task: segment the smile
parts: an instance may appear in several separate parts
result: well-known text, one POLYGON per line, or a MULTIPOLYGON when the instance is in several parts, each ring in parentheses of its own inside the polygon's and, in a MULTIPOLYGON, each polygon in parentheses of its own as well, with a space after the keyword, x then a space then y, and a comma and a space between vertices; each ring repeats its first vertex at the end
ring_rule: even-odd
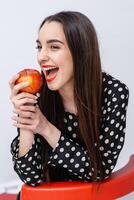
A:
POLYGON ((56 77, 59 70, 59 67, 57 67, 49 65, 42 65, 42 67, 45 73, 45 77, 47 82, 52 82, 56 77))

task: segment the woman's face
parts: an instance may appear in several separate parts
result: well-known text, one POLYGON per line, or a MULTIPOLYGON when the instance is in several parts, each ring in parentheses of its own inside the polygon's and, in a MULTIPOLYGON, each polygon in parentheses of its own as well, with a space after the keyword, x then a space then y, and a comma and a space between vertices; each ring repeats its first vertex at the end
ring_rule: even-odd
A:
POLYGON ((59 91, 66 88, 72 88, 73 84, 73 62, 71 53, 68 47, 68 46, 62 26, 63 25, 57 22, 53 21, 51 22, 46 22, 42 27, 40 30, 38 35, 37 46, 38 51, 37 56, 38 62, 45 76, 49 90, 57 90, 59 91))

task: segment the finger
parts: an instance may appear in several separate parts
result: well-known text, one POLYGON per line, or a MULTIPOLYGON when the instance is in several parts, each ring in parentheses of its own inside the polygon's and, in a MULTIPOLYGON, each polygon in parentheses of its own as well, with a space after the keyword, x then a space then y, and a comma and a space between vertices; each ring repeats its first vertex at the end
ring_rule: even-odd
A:
POLYGON ((24 111, 23 111, 19 109, 14 109, 13 112, 14 113, 18 115, 20 116, 18 117, 27 118, 33 118, 33 114, 32 116, 33 113, 32 112, 24 111))
POLYGON ((17 123, 22 124, 31 125, 33 122, 34 121, 30 118, 23 118, 19 116, 20 117, 16 116, 13 116, 12 119, 13 120, 17 123))
POLYGON ((20 109, 14 108, 13 111, 13 113, 18 114, 20 114, 21 110, 20 112, 20 109))
POLYGON ((20 102, 20 106, 28 106, 26 105, 30 106, 33 105, 37 103, 37 100, 29 98, 24 98, 20 100, 17 100, 20 102))
POLYGON ((20 117, 25 118, 29 118, 34 119, 35 117, 34 113, 32 112, 25 111, 21 111, 19 114, 20 117))
POLYGON ((17 95, 21 88, 22 89, 28 86, 29 86, 29 82, 22 82, 20 83, 15 85, 12 89, 12 96, 13 96, 17 95))
POLYGON ((30 111, 35 113, 37 109, 36 106, 32 105, 34 106, 28 105, 23 105, 25 106, 20 106, 20 110, 23 111, 30 111))
POLYGON ((15 84, 16 80, 19 78, 19 74, 16 74, 16 76, 15 74, 9 82, 9 85, 11 89, 12 89, 15 84))
POLYGON ((31 125, 22 124, 14 122, 13 125, 14 126, 17 128, 20 128, 28 130, 33 131, 33 126, 31 125))
POLYGON ((37 100, 39 98, 37 96, 29 93, 23 92, 19 93, 17 96, 17 100, 24 98, 27 98, 25 97, 37 100))
POLYGON ((28 98, 24 98, 19 100, 16 100, 16 96, 11 99, 13 100, 11 100, 14 107, 14 108, 19 109, 20 109, 20 106, 25 105, 33 105, 37 103, 37 100, 28 98))

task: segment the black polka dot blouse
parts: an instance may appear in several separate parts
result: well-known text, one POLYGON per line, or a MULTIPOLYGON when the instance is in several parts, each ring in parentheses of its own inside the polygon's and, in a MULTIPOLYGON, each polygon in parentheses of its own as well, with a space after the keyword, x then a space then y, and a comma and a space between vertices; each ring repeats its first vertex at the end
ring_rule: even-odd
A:
MULTIPOLYGON (((105 178, 109 177, 116 164, 119 155, 122 148, 124 144, 125 135, 126 119, 126 113, 128 102, 129 93, 128 89, 126 85, 120 81, 114 78, 108 74, 103 72, 103 88, 104 100, 102 104, 102 121, 100 129, 100 133, 99 138, 101 145, 99 149, 103 155, 102 164, 105 170, 105 178)), ((50 173, 52 172, 53 181, 84 181, 86 182, 91 180, 92 174, 94 169, 90 167, 90 158, 87 154, 87 152, 83 145, 80 143, 80 139, 78 135, 78 119, 76 115, 65 111, 64 116, 65 130, 61 134, 60 138, 57 144, 55 149, 50 148, 48 155, 48 163, 47 163, 50 173)), ((45 182, 45 177, 43 176, 42 155, 42 146, 43 138, 39 134, 35 134, 35 139, 33 144, 27 153, 23 157, 18 158, 19 141, 19 134, 13 141, 11 145, 11 151, 13 158, 14 169, 17 173, 23 182, 33 186, 39 185, 40 183, 45 182)), ((97 178, 99 179, 99 175, 97 178)))

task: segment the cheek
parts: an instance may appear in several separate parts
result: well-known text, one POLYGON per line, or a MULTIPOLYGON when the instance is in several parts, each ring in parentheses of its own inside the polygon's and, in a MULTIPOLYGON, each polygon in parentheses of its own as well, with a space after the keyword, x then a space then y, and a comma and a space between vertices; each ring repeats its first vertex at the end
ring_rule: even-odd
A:
POLYGON ((59 62, 56 64, 59 64, 61 66, 70 66, 71 65, 72 67, 73 64, 72 57, 69 51, 61 51, 57 54, 53 55, 53 59, 55 59, 55 61, 59 62))
POLYGON ((38 64, 40 64, 39 55, 37 52, 37 56, 36 56, 38 64))
POLYGON ((66 76, 67 79, 71 79, 69 78, 73 77, 73 65, 72 67, 71 63, 68 63, 65 65, 64 66, 62 69, 64 79, 66 76))
POLYGON ((62 64, 64 64, 60 66, 63 66, 63 70, 65 74, 66 77, 70 77, 73 76, 73 62, 71 57, 69 56, 64 59, 62 64))
POLYGON ((66 59, 65 63, 64 61, 66 68, 66 72, 67 70, 69 74, 73 73, 73 63, 72 58, 68 56, 66 59))
POLYGON ((56 54, 49 56, 51 60, 57 64, 58 66, 62 66, 66 64, 65 63, 64 55, 60 54, 56 54))

